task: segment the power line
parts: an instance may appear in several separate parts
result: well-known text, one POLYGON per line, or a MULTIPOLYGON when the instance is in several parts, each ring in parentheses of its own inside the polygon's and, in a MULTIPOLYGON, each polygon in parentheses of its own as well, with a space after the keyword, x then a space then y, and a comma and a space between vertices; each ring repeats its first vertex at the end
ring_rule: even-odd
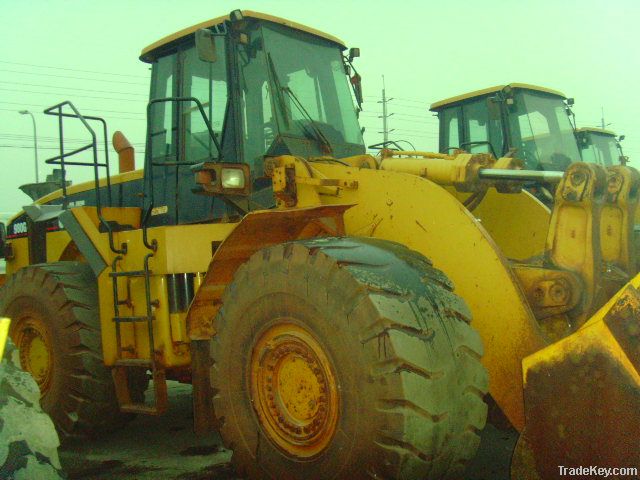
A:
POLYGON ((1 81, 0 83, 5 84, 25 86, 34 87, 40 87, 61 89, 77 91, 85 91, 101 93, 108 93, 139 96, 147 97, 147 94, 138 93, 122 92, 105 90, 87 89, 72 87, 59 86, 42 84, 35 84, 1 81))
MULTIPOLYGON (((410 98, 397 97, 393 97, 398 100, 407 101, 411 103, 415 103, 425 105, 428 103, 424 100, 420 100, 415 98, 410 99, 410 98)), ((379 97, 372 95, 365 95, 364 98, 370 98, 375 99, 379 98, 379 97)))
POLYGON ((403 117, 398 119, 400 121, 407 122, 411 122, 416 124, 435 125, 439 125, 439 122, 435 120, 431 120, 427 118, 423 117, 413 116, 399 113, 395 113, 397 117, 403 117), (407 116, 409 118, 403 118, 407 116))
MULTIPOLYGON (((3 144, 1 145, 0 146, 2 148, 14 148, 25 149, 29 149, 33 150, 33 145, 28 146, 26 145, 13 145, 3 144)), ((39 144, 38 149, 41 150, 54 150, 59 151, 59 147, 47 146, 40 146, 39 144)))
MULTIPOLYGON (((427 138, 434 139, 438 138, 440 136, 436 133, 430 133, 427 131, 416 130, 408 129, 398 128, 392 130, 400 134, 407 134, 413 137, 427 138)), ((367 129, 371 129, 375 130, 377 127, 370 125, 362 125, 367 129)), ((365 135, 367 132, 365 129, 365 135)))
POLYGON ((421 131, 423 130, 403 129, 397 129, 397 131, 402 132, 408 132, 420 134, 422 136, 437 138, 439 134, 429 134, 429 132, 421 131))
POLYGON ((14 65, 27 66, 39 68, 45 68, 59 70, 71 71, 85 73, 92 73, 97 74, 119 76, 139 78, 148 78, 148 77, 140 75, 125 74, 102 71, 97 71, 74 69, 70 68, 50 66, 33 64, 13 62, 0 60, 0 63, 14 65))
MULTIPOLYGON (((145 113, 138 112, 118 111, 106 110, 86 109, 87 112, 96 112, 100 113, 104 112, 113 113, 123 114, 140 115, 145 116, 145 113)), ((44 108, 48 108, 52 105, 33 104, 18 102, 12 102, 0 101, 0 104, 6 104, 23 106, 37 107, 44 108)), ((110 116, 109 118, 117 119, 134 120, 140 121, 140 118, 131 118, 110 116)), ((17 113, 17 110, 9 109, 3 109, 1 110, 13 111, 17 113)), ((41 111, 36 113, 42 113, 41 111)))
MULTIPOLYGON (((105 100, 112 100, 128 102, 134 102, 143 103, 145 100, 107 97, 92 96, 88 95, 83 95, 73 94, 74 97, 81 98, 85 98, 105 100)), ((22 93, 39 94, 52 95, 57 93, 55 92, 51 92, 33 91, 17 89, 0 88, 0 91, 9 91, 22 93)))
MULTIPOLYGON (((0 144, 0 148, 26 149, 30 149, 33 150, 33 145, 29 146, 25 145, 14 145, 0 144)), ((40 146, 37 148, 40 150, 53 150, 59 152, 59 148, 56 147, 40 146)), ((136 157, 139 153, 139 155, 142 155, 146 152, 143 150, 137 150, 136 148, 136 157)))
POLYGON ((400 103, 396 104, 405 108, 407 108, 418 109, 427 112, 429 111, 427 107, 425 106, 407 105, 400 103))
POLYGON ((414 99, 398 97, 397 96, 398 100, 406 101, 419 104, 426 105, 427 103, 427 101, 420 99, 414 99))
MULTIPOLYGON (((414 124, 427 125, 431 126, 433 125, 437 125, 440 123, 436 120, 432 120, 427 117, 421 117, 417 115, 409 115, 407 114, 394 112, 394 117, 400 122, 410 122, 414 124)), ((371 118, 381 118, 380 115, 369 114, 364 116, 363 120, 368 120, 371 118)))
POLYGON ((77 80, 84 80, 104 82, 111 83, 118 83, 134 85, 138 85, 147 86, 148 84, 144 83, 123 81, 119 80, 105 79, 104 80, 100 79, 82 77, 78 77, 61 75, 42 73, 34 72, 27 72, 11 70, 4 70, 0 69, 0 72, 22 74, 31 75, 44 76, 77 80))
MULTIPOLYGON (((24 135, 16 134, 0 133, 0 139, 14 141, 32 140, 33 136, 31 135, 24 135)), ((71 138, 65 137, 63 142, 66 144, 76 144, 80 143, 85 144, 91 143, 90 139, 71 138)), ((58 143, 60 138, 56 137, 48 137, 38 136, 38 144, 45 143, 58 143)), ((132 142, 131 145, 134 146, 143 146, 146 144, 143 142, 132 142)), ((102 141, 98 141, 98 145, 102 144, 102 141)))

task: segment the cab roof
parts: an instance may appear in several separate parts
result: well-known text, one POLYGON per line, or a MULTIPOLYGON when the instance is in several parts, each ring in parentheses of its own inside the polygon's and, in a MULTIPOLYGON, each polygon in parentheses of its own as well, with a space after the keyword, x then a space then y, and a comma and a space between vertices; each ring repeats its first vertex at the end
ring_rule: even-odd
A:
POLYGON ((585 132, 594 133, 598 134, 611 136, 616 137, 616 133, 610 130, 603 129, 595 127, 583 127, 576 129, 576 132, 585 132))
MULTIPOLYGON (((230 14, 211 19, 181 30, 165 37, 146 47, 141 52, 140 59, 145 62, 150 63, 154 61, 159 50, 165 47, 178 42, 183 39, 193 34, 197 31, 204 28, 209 28, 221 24, 230 19, 230 14)), ((252 18, 270 22, 282 25, 320 37, 336 44, 342 49, 346 49, 344 42, 336 37, 304 25, 282 18, 248 10, 242 10, 242 13, 245 18, 252 18)))
POLYGON ((500 85, 483 89, 452 97, 433 103, 430 107, 430 111, 436 111, 442 108, 474 98, 483 96, 498 92, 507 87, 514 89, 524 89, 542 92, 560 97, 564 99, 568 98, 562 92, 544 87, 521 83, 511 83, 507 85, 500 85))

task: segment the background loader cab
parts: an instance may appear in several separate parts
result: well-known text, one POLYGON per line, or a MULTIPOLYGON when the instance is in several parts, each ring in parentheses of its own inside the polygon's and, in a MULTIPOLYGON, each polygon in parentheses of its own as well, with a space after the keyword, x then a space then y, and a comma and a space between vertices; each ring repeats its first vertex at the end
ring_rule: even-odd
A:
POLYGON ((492 153, 495 157, 512 156, 524 161, 526 170, 565 170, 569 164, 580 159, 568 108, 570 104, 565 95, 560 92, 537 86, 514 83, 481 90, 440 101, 431 105, 430 110, 437 113, 439 120, 439 150, 445 154, 459 148, 474 153, 492 153))
POLYGON ((615 133, 609 130, 590 127, 576 129, 576 136, 582 155, 584 162, 596 163, 606 167, 620 164, 624 165, 628 162, 628 158, 623 153, 620 142, 624 139, 624 136, 617 137, 615 133))

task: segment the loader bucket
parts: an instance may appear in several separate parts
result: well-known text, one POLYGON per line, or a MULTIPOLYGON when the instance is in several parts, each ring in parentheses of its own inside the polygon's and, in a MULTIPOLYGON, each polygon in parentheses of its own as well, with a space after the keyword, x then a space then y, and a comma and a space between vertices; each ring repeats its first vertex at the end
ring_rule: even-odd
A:
POLYGON ((547 479, 566 477, 568 469, 582 467, 615 468, 640 467, 640 445, 637 440, 640 429, 640 290, 640 274, 622 289, 581 328, 573 334, 525 358, 523 364, 525 408, 525 427, 515 453, 512 468, 512 478, 547 479))

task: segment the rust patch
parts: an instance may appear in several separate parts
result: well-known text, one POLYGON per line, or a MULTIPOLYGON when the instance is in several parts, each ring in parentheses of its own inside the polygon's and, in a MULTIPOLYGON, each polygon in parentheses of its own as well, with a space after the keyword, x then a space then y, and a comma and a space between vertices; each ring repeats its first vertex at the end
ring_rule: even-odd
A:
POLYGON ((620 345, 622 349, 633 364, 638 372, 640 372, 640 292, 632 286, 630 284, 625 291, 608 314, 604 318, 605 323, 620 345))

